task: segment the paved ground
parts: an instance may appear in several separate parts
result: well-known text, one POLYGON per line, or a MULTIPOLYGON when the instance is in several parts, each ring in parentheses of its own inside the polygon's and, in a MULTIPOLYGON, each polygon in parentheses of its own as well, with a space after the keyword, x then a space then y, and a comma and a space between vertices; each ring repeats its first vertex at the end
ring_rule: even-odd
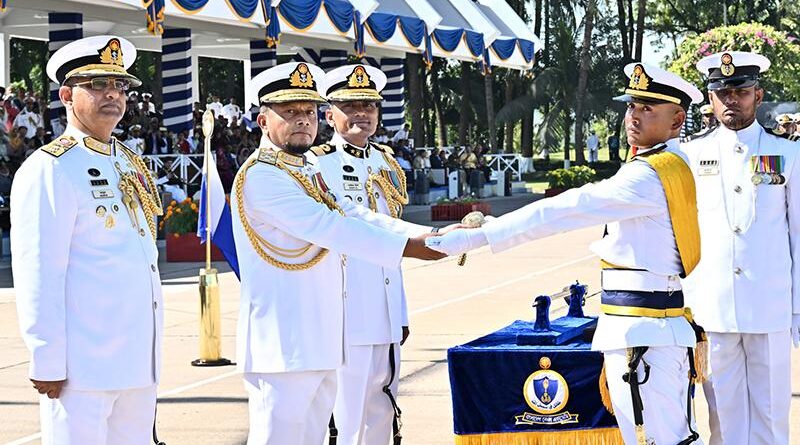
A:
MULTIPOLYGON (((465 267, 457 267, 451 258, 433 263, 410 260, 403 263, 409 300, 412 336, 403 348, 400 401, 404 414, 404 443, 411 445, 453 444, 451 407, 445 350, 505 326, 515 319, 532 319, 530 303, 536 295, 553 293, 577 279, 590 285, 590 295, 599 285, 598 260, 588 249, 589 243, 601 235, 603 228, 597 227, 557 236, 523 245, 499 255, 492 255, 484 249, 470 255, 465 267)), ((162 264, 166 304, 163 377, 160 389, 159 432, 168 445, 193 444, 244 444, 246 440, 247 410, 245 394, 239 377, 232 368, 196 368, 189 366, 197 351, 198 309, 196 264, 162 264)), ((38 444, 37 397, 27 381, 27 354, 18 335, 13 290, 7 285, 0 292, 0 445, 38 444)), ((233 274, 221 274, 224 354, 232 360, 238 296, 238 282, 233 274)), ((494 215, 503 213, 534 199, 529 195, 492 201, 494 215)), ((409 207, 405 217, 419 223, 428 219, 426 207, 409 207)), ((794 437, 800 437, 800 407, 794 394, 792 415, 794 437)), ((697 404, 702 434, 707 435, 704 401, 700 393, 697 404)), ((7 265, 0 265, 0 283, 10 283, 7 265)), ((587 304, 587 314, 597 314, 598 299, 591 298, 587 304)), ((558 300, 551 309, 555 318, 567 312, 558 300)), ((795 392, 800 386, 800 371, 794 371, 795 392)), ((793 364, 800 367, 800 353, 793 352, 793 364)))

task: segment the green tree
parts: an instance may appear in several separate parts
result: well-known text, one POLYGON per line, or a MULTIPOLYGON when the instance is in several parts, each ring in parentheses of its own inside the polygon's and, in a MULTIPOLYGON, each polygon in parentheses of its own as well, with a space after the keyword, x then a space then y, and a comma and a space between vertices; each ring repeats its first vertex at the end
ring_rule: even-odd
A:
POLYGON ((695 36, 687 37, 680 45, 677 52, 678 56, 669 60, 670 70, 699 86, 702 82, 701 76, 695 67, 696 63, 705 56, 721 51, 750 51, 760 53, 770 59, 772 65, 768 71, 761 76, 761 84, 766 92, 766 100, 796 101, 800 99, 800 79, 797 75, 800 70, 800 47, 795 38, 770 26, 756 23, 746 23, 737 25, 716 28, 695 36))
POLYGON ((244 81, 243 62, 238 60, 210 58, 200 57, 198 62, 199 68, 199 77, 200 99, 203 104, 209 95, 217 95, 223 103, 227 103, 227 99, 231 97, 235 98, 240 106, 244 109, 249 108, 249 104, 245 103, 244 92, 244 81))
POLYGON ((48 45, 46 41, 33 40, 18 38, 12 38, 10 42, 10 47, 11 57, 10 64, 11 68, 10 73, 10 78, 12 83, 21 81, 25 83, 25 88, 37 92, 48 98, 49 82, 45 69, 48 58, 48 45))

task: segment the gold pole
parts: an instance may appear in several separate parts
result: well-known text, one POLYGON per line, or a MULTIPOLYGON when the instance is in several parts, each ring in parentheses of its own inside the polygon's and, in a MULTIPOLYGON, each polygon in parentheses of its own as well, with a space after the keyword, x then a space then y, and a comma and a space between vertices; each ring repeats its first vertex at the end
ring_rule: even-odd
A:
MULTIPOLYGON (((200 270, 199 277, 200 305, 200 357, 192 362, 192 366, 222 366, 231 364, 230 360, 221 357, 221 349, 220 326, 221 322, 219 288, 217 270, 211 267, 211 230, 210 193, 208 187, 208 180, 205 185, 205 215, 198 215, 206 219, 206 267, 200 270)), ((204 154, 203 174, 207 179, 209 166, 213 160, 211 156, 211 137, 213 133, 215 119, 212 111, 208 110, 203 114, 204 154)))

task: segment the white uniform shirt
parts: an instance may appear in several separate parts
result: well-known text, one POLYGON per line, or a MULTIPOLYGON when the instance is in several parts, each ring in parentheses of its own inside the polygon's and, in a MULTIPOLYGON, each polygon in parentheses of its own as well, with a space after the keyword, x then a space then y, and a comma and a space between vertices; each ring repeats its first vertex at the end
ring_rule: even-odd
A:
POLYGON ((142 155, 144 151, 145 147, 145 142, 143 138, 130 137, 123 143, 128 147, 135 151, 137 154, 142 155))
POLYGON ((792 261, 800 252, 800 177, 797 159, 800 144, 768 133, 756 122, 739 132, 721 126, 706 136, 698 138, 682 145, 695 176, 702 248, 700 264, 686 283, 686 290, 699 324, 711 332, 765 333, 783 331, 790 328, 792 313, 800 314, 800 261, 792 261), (751 156, 780 155, 784 158, 783 174, 787 181, 782 185, 754 185, 752 181, 751 156))
MULTIPOLYGON (((355 258, 350 258, 347 265, 347 274, 346 325, 349 344, 364 345, 398 343, 402 338, 402 327, 408 325, 406 301, 401 268, 385 268, 373 263, 355 258)), ((333 153, 318 157, 318 165, 325 181, 337 198, 337 202, 347 200, 361 206, 369 207, 366 187, 367 179, 371 173, 392 169, 381 151, 374 146, 364 149, 350 145, 336 132, 329 144, 337 149, 333 153)), ((390 214, 385 195, 379 185, 373 185, 378 212, 386 215, 390 214)))
POLYGON ((212 110, 216 119, 219 116, 222 111, 223 106, 219 101, 215 102, 207 103, 206 110, 212 110))
POLYGON ((14 129, 22 126, 26 127, 26 138, 33 138, 36 134, 37 128, 43 127, 41 115, 37 113, 23 109, 16 117, 13 124, 14 129))
MULTIPOLYGON (((576 189, 569 190, 555 197, 538 201, 484 225, 483 229, 493 252, 499 252, 529 241, 568 231, 607 223, 608 235, 592 244, 591 249, 602 259, 619 266, 644 269, 666 277, 681 274, 682 268, 669 215, 665 192, 658 176, 651 166, 643 160, 635 160, 626 164, 611 178, 576 189)), ((684 317, 653 318, 645 317, 615 316, 601 314, 593 344, 594 350, 610 350, 638 346, 695 346, 694 331, 684 317)), ((672 139, 667 142, 667 150, 675 152, 678 147, 678 139, 672 139)))
MULTIPOLYGON (((299 271, 290 271, 273 266, 262 259, 253 248, 240 221, 237 198, 232 195, 233 231, 240 265, 241 281, 240 311, 237 332, 237 360, 239 369, 244 372, 265 373, 337 369, 344 362, 344 321, 345 277, 346 255, 373 262, 389 269, 398 269, 408 237, 431 230, 426 227, 418 226, 371 212, 344 200, 339 203, 347 214, 360 218, 347 218, 317 202, 286 172, 264 162, 257 162, 247 171, 243 189, 245 210, 249 221, 256 233, 272 244, 282 249, 299 249, 310 243, 314 244, 307 253, 297 258, 278 258, 285 262, 305 263, 322 247, 330 249, 326 257, 310 269, 299 271), (382 230, 371 224, 376 224, 393 231, 382 230)), ((312 154, 304 167, 292 167, 311 177, 318 171, 312 154)), ((263 138, 271 148, 279 151, 267 138, 263 138)), ((250 158, 259 158, 258 149, 250 158)), ((240 168, 237 178, 245 171, 240 168)))
POLYGON ((158 250, 147 226, 140 205, 137 209, 141 229, 133 226, 118 189, 119 178, 115 162, 125 171, 134 171, 119 148, 112 146, 109 155, 88 149, 83 141, 86 135, 69 125, 64 135, 73 137, 80 143, 58 157, 37 149, 17 171, 11 194, 11 243, 13 273, 20 327, 24 341, 31 353, 30 378, 45 381, 67 380, 68 387, 80 390, 114 390, 148 386, 158 382, 160 343, 163 321, 162 296, 158 266, 158 250), (109 217, 113 219, 113 225, 106 224, 109 217))

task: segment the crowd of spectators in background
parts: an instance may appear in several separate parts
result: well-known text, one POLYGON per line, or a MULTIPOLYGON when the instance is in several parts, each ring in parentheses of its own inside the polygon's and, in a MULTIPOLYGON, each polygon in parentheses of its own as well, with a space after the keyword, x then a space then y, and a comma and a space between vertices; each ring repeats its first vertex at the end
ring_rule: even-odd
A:
MULTIPOLYGON (((234 98, 229 98, 224 105, 218 96, 210 94, 204 107, 200 102, 194 102, 192 128, 177 132, 170 131, 164 124, 162 105, 153 101, 153 94, 146 92, 128 91, 126 112, 113 133, 116 138, 132 149, 143 155, 161 155, 163 166, 156 172, 160 186, 176 189, 184 186, 168 155, 203 154, 205 137, 202 130, 202 115, 207 110, 213 110, 216 120, 211 145, 216 155, 217 168, 226 191, 230 191, 237 170, 260 143, 261 132, 254 118, 259 109, 254 107, 244 111, 234 98)), ((62 107, 58 116, 53 116, 46 98, 42 94, 17 87, 8 91, 0 85, 0 201, 9 195, 13 176, 24 160, 40 147, 49 143, 64 132, 67 124, 65 111, 62 107)), ((374 138, 375 142, 390 145, 395 149, 399 160, 410 172, 414 154, 409 125, 396 132, 391 132, 380 126, 374 138)), ((325 143, 332 135, 332 128, 322 123, 316 143, 325 143)))

